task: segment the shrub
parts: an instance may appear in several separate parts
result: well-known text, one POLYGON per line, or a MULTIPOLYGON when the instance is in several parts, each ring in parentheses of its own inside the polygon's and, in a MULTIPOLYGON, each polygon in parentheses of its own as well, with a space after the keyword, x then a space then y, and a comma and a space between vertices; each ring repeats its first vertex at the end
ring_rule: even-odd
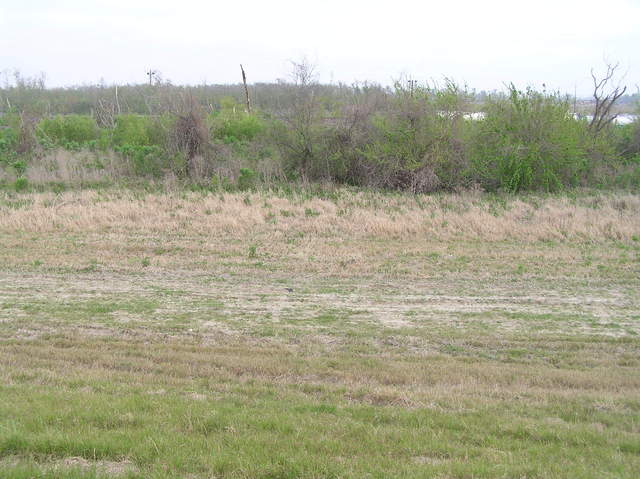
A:
POLYGON ((14 114, 6 114, 0 118, 0 154, 4 154, 7 155, 14 152, 18 142, 20 126, 20 118, 14 114))
POLYGON ((209 186, 212 191, 218 191, 233 192, 236 187, 226 176, 213 175, 210 179, 210 183, 209 186))
POLYGON ((256 172, 248 168, 241 168, 239 177, 237 182, 239 190, 244 191, 252 189, 255 189, 258 176, 256 172))
POLYGON ((95 121, 91 116, 85 115, 59 115, 42 119, 38 125, 36 132, 38 138, 43 144, 48 142, 63 146, 66 144, 83 144, 99 138, 99 129, 95 121))
POLYGON ((125 145, 137 147, 148 146, 152 145, 149 133, 151 126, 151 119, 147 116, 132 114, 116 116, 115 125, 112 135, 112 141, 114 145, 120 147, 125 145))
POLYGON ((315 77, 314 66, 304 60, 300 63, 293 63, 294 68, 293 73, 294 83, 287 85, 287 94, 283 99, 279 115, 282 120, 271 123, 271 138, 280 149, 282 157, 285 161, 285 168, 289 178, 332 179, 333 173, 331 166, 327 164, 327 160, 331 157, 333 152, 328 144, 334 129, 325 119, 335 113, 330 99, 322 95, 322 89, 315 77))
POLYGON ((623 159, 631 159, 640 156, 640 119, 636 119, 635 121, 626 125, 615 126, 614 129, 615 135, 616 149, 623 159))
POLYGON ((153 145, 132 145, 126 144, 124 145, 115 147, 115 150, 121 154, 130 161, 134 174, 149 177, 157 177, 161 175, 163 171, 168 165, 167 156, 163 149, 153 145))
POLYGON ((396 87, 396 93, 389 104, 390 111, 374 115, 371 121, 372 131, 368 142, 359 149, 363 158, 369 164, 368 173, 374 185, 389 188, 409 189, 415 192, 427 192, 439 189, 450 189, 464 183, 467 170, 467 157, 465 145, 465 137, 468 123, 464 118, 463 112, 470 95, 452 82, 447 82, 444 88, 419 87, 408 90, 398 83, 396 87))
POLYGON ((209 114, 208 123, 214 139, 221 139, 224 143, 228 143, 248 142, 254 140, 264 129, 264 122, 256 115, 243 112, 237 112, 226 110, 209 114))
POLYGON ((208 128, 206 128, 204 115, 201 108, 192 103, 189 110, 184 113, 177 116, 172 133, 171 140, 171 150, 185 159, 185 172, 189 178, 194 179, 199 176, 202 177, 202 172, 208 170, 204 156, 210 145, 208 128))
POLYGON ((167 146, 169 140, 171 136, 171 132, 175 131, 176 120, 176 116, 167 113, 157 116, 151 117, 147 127, 147 134, 150 145, 167 146))
POLYGON ((18 142, 18 132, 9 126, 0 125, 0 166, 4 165, 8 165, 12 163, 14 158, 16 155, 16 149, 18 142))
POLYGON ((586 122, 573 118, 568 100, 557 94, 540 93, 529 89, 523 92, 511 85, 507 96, 493 96, 486 101, 485 118, 478 125, 473 144, 473 176, 484 188, 490 190, 502 189, 513 192, 524 190, 539 190, 552 191, 567 186, 576 186, 587 176, 590 166, 588 128, 586 122))

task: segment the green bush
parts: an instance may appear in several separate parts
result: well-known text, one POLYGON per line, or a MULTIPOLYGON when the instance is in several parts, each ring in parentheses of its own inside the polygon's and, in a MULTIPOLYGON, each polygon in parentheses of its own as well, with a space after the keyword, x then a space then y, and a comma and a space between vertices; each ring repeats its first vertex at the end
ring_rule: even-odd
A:
POLYGON ((4 127, 0 126, 0 166, 5 165, 10 165, 16 155, 17 135, 14 130, 8 127, 4 127))
POLYGON ((0 155, 6 155, 14 152, 18 142, 19 134, 19 117, 14 114, 6 114, 0 118, 0 155))
POLYGON ((93 117, 86 115, 55 115, 57 116, 42 119, 39 123, 35 133, 41 143, 51 143, 62 146, 71 145, 83 145, 99 138, 100 131, 93 117))
POLYGON ((111 141, 113 145, 118 147, 127 146, 151 146, 166 147, 168 132, 172 130, 172 126, 175 120, 171 115, 164 115, 157 117, 133 114, 117 115, 114 129, 111 135, 111 141))
POLYGON ((618 125, 614 127, 614 133, 615 137, 616 149, 622 158, 626 160, 631 159, 640 155, 640 120, 636 119, 634 122, 624 125, 618 125))
POLYGON ((121 147, 125 145, 139 147, 152 145, 149 133, 151 122, 150 118, 147 116, 132 114, 126 115, 120 115, 116 117, 115 126, 112 135, 112 141, 115 146, 121 147))
POLYGON ((243 191, 255 189, 258 177, 256 172, 248 168, 241 168, 237 183, 238 183, 238 190, 243 191))
POLYGON ((163 115, 152 117, 148 125, 147 134, 150 144, 160 146, 166 146, 171 133, 174 131, 176 122, 176 116, 169 114, 163 114, 163 115))
POLYGON ((207 120, 208 125, 214 140, 221 140, 225 143, 230 144, 230 143, 247 142, 254 140, 258 135, 264 131, 265 127, 264 121, 256 114, 243 111, 240 106, 234 105, 230 108, 227 104, 222 110, 210 114, 207 120))
POLYGON ((473 176, 486 190, 502 189, 513 192, 524 190, 537 190, 552 191, 568 186, 576 186, 586 179, 590 170, 590 148, 595 144, 590 141, 586 122, 573 118, 568 100, 557 94, 540 93, 529 89, 523 92, 511 85, 508 96, 493 96, 488 99, 485 106, 485 118, 478 123, 473 144, 472 162, 473 176))
POLYGON ((152 177, 156 177, 160 176, 167 165, 166 156, 164 150, 154 145, 138 145, 124 144, 126 145, 116 146, 115 150, 121 154, 130 161, 134 174, 142 176, 152 177))

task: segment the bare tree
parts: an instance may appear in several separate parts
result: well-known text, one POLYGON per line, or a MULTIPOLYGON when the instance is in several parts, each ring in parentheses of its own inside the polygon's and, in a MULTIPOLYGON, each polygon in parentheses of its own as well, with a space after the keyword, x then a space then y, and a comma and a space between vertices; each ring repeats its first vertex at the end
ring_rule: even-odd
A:
POLYGON ((619 66, 619 63, 613 64, 607 63, 607 70, 605 75, 599 80, 592 68, 591 75, 593 80, 594 88, 593 96, 595 100, 595 107, 593 117, 589 125, 591 130, 596 133, 600 132, 609 125, 617 118, 618 114, 612 110, 617 101, 623 96, 628 87, 619 84, 613 85, 614 77, 619 66))

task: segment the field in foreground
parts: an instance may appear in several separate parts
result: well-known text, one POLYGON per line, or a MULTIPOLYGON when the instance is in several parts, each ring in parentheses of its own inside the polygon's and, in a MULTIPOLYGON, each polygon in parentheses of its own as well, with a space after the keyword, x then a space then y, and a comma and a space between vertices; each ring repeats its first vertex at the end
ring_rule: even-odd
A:
POLYGON ((108 190, 56 193, 0 194, 0 476, 4 478, 183 477, 187 478, 402 477, 473 478, 636 478, 640 464, 640 195, 584 193, 576 197, 497 197, 481 195, 400 196, 340 191, 322 197, 300 194, 221 194, 108 190))

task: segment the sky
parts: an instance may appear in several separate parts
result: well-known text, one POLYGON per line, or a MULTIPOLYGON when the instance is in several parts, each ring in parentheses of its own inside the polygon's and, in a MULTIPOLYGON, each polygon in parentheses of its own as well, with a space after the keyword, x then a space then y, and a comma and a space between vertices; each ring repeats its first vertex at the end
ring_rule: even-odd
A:
POLYGON ((619 71, 632 93, 640 86, 640 0, 537 0, 418 1, 280 0, 261 1, 247 0, 203 1, 189 0, 0 0, 0 72, 19 70, 24 76, 46 75, 46 85, 51 87, 93 84, 102 80, 107 84, 140 83, 147 80, 145 72, 154 68, 174 84, 235 83, 240 81, 239 63, 244 64, 249 82, 268 82, 290 78, 291 62, 305 58, 316 66, 320 82, 375 82, 387 85, 404 75, 422 82, 451 78, 476 90, 502 89, 506 83, 539 88, 589 95, 592 87, 590 69, 602 72, 606 63, 620 63, 619 71))

